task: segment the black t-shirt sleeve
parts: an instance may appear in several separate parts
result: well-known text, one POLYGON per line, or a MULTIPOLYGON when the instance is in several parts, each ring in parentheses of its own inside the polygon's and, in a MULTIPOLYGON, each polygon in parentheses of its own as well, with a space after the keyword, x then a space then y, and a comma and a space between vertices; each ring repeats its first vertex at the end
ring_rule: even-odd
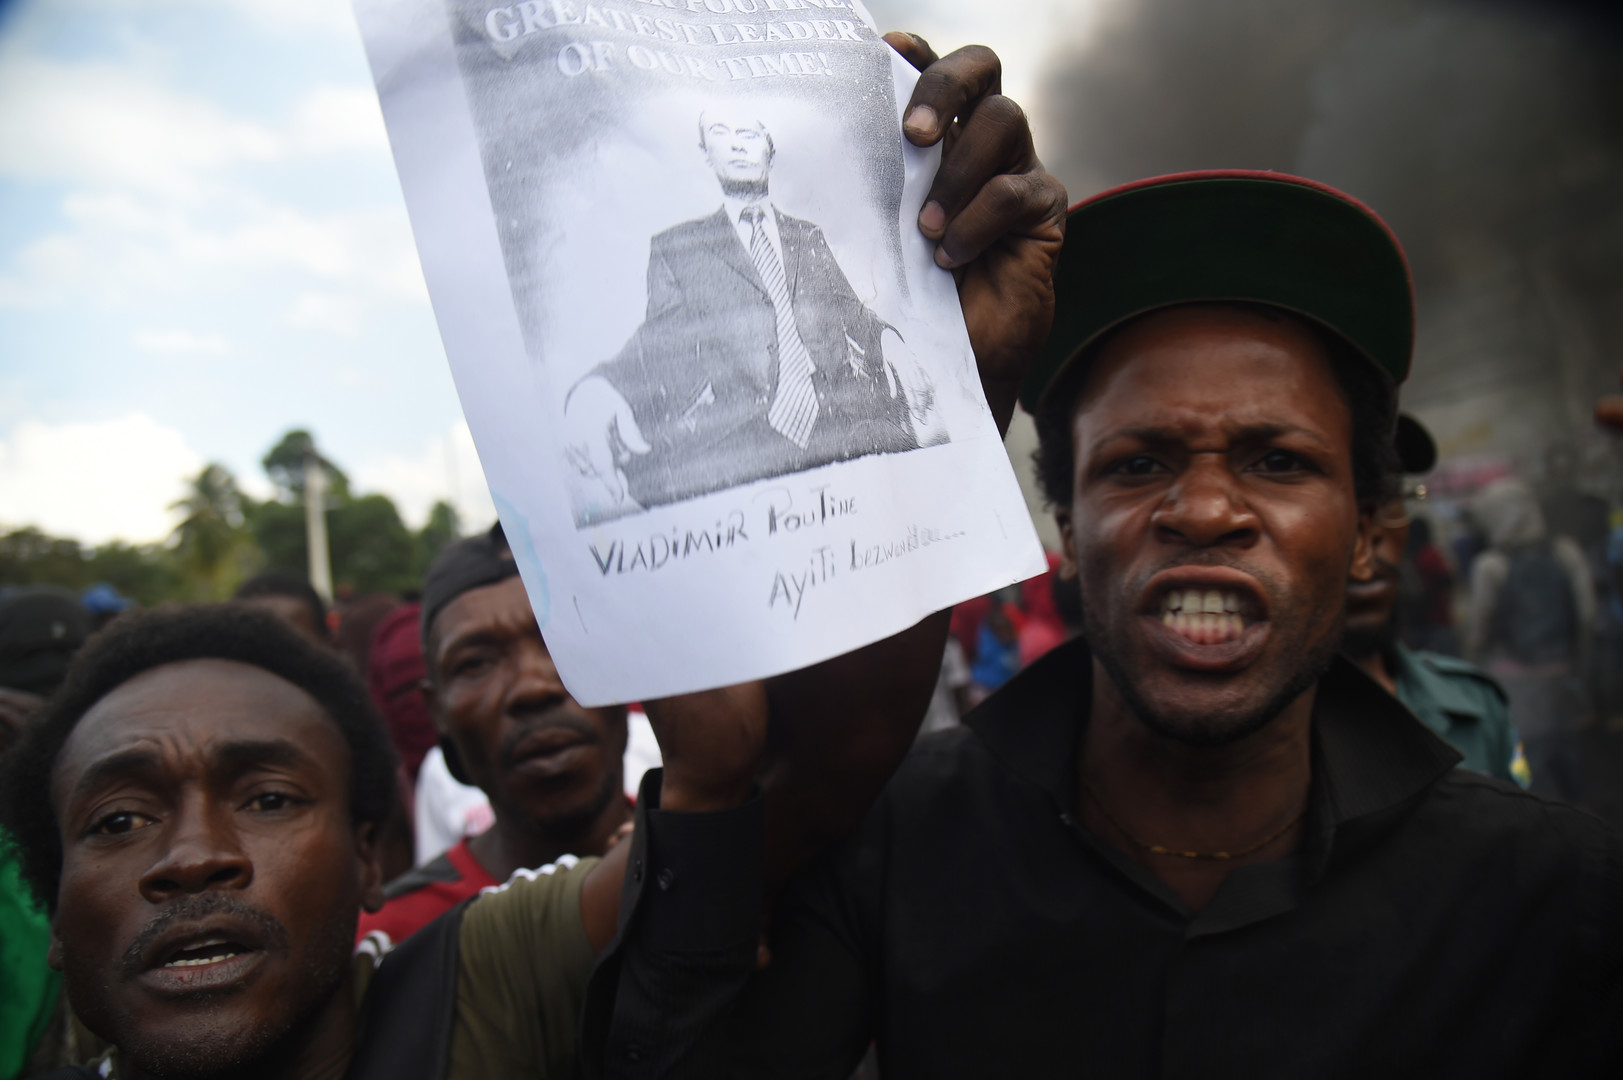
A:
POLYGON ((771 966, 756 975, 755 960, 763 922, 763 824, 759 798, 733 811, 713 814, 669 814, 657 810, 660 775, 656 770, 644 779, 618 934, 598 964, 588 996, 582 1044, 588 1075, 623 1080, 674 1077, 824 1076, 844 1080, 868 1045, 869 981, 848 936, 835 929, 838 889, 832 876, 816 871, 792 889, 770 924, 771 966))
POLYGON ((623 893, 619 931, 600 959, 589 988, 582 1032, 582 1058, 588 1076, 635 1078, 695 1074, 695 1048, 712 1037, 752 971, 761 923, 763 880, 763 824, 759 797, 734 810, 707 814, 666 813, 657 809, 662 770, 651 770, 643 779, 623 893))
POLYGON ((768 918, 771 965, 750 979, 726 1025, 712 1059, 726 1064, 712 1074, 741 1078, 795 1078, 801 1080, 848 1080, 873 1038, 874 983, 846 913, 852 894, 839 886, 840 858, 831 854, 809 868, 788 887, 768 918))

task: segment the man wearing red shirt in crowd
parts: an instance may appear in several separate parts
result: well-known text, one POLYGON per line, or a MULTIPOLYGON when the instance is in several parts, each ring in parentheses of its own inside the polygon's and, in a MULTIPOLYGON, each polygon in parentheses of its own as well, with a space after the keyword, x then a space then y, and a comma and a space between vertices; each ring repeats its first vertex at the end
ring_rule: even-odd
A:
POLYGON ((383 909, 361 917, 356 936, 384 952, 463 900, 508 879, 515 871, 604 853, 632 814, 622 790, 623 757, 627 740, 626 707, 583 709, 565 690, 543 640, 500 526, 450 546, 432 564, 425 579, 421 624, 428 679, 425 692, 448 766, 459 781, 480 787, 489 797, 496 822, 488 831, 458 843, 442 855, 388 884, 383 909))

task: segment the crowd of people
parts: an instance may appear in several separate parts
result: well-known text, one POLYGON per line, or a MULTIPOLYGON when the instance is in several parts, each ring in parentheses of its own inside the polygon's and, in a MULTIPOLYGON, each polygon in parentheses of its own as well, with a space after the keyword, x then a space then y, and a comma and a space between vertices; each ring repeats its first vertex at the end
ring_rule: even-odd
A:
MULTIPOLYGON (((1038 423, 1037 473, 1063 539, 1047 573, 844 656, 772 679, 630 706, 583 708, 559 678, 499 525, 446 546, 413 597, 360 598, 331 610, 300 576, 269 571, 224 605, 93 613, 72 593, 23 589, 0 599, 1 867, 0 1075, 68 1078, 728 1076, 1610 1076, 1623 1066, 1623 841, 1569 801, 1583 791, 1573 734, 1603 707, 1605 625, 1623 559, 1623 530, 1597 535, 1565 488, 1503 478, 1482 489, 1455 530, 1477 537, 1467 562, 1414 495, 1437 454, 1425 429, 1397 409, 1413 351, 1413 295, 1401 247, 1376 214, 1339 190, 1279 173, 1210 172, 1151 178, 1066 206, 985 48, 938 57, 916 36, 885 39, 924 73, 905 116, 908 139, 946 148, 919 226, 956 279, 987 402, 1005 431, 1018 401, 1038 423)), ((1623 402, 1598 411, 1623 430, 1623 402)))

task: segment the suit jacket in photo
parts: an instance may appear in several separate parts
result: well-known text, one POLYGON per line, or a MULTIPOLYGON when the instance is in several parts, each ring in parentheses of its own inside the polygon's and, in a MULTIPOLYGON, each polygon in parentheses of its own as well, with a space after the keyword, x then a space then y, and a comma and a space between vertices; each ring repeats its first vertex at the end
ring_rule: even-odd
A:
POLYGON ((775 210, 785 275, 797 328, 813 361, 819 413, 804 451, 769 425, 766 417, 777 390, 778 340, 774 307, 752 259, 724 208, 709 217, 680 224, 653 237, 648 268, 648 300, 645 320, 617 356, 595 369, 626 399, 652 452, 631 457, 625 467, 632 495, 644 506, 667 503, 754 480, 875 453, 894 452, 918 447, 904 390, 883 356, 879 337, 887 325, 857 298, 818 226, 775 210))

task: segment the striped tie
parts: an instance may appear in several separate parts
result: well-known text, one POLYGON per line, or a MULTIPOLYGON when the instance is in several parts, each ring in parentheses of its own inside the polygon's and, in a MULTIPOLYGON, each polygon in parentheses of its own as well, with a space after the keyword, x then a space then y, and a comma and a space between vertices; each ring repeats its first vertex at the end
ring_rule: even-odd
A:
POLYGON ((819 409, 813 382, 814 365, 795 323, 783 267, 764 229, 761 207, 751 206, 741 212, 740 218, 751 225, 750 253, 775 310, 778 342, 778 383, 776 395, 768 413, 768 424, 803 450, 807 447, 819 409))

